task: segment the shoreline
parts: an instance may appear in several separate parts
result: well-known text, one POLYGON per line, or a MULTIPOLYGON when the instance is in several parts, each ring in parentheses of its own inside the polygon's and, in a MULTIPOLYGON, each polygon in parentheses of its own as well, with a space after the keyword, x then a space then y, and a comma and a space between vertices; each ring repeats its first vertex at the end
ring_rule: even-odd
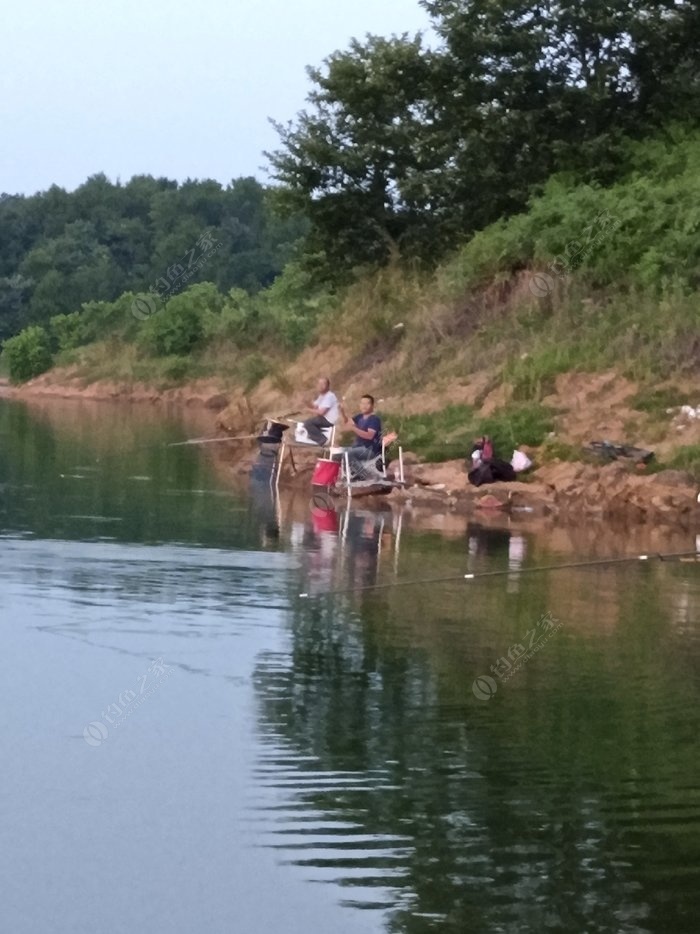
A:
POLYGON ((200 380, 167 389, 160 389, 143 382, 127 382, 97 381, 88 384, 80 377, 65 374, 65 378, 57 380, 50 379, 51 374, 62 371, 49 371, 49 373, 16 387, 7 380, 0 380, 0 397, 30 400, 34 398, 134 404, 197 406, 216 412, 224 409, 231 403, 230 393, 214 380, 200 380))
MULTIPOLYGON (((424 509, 448 515, 546 516, 560 521, 622 521, 642 525, 652 523, 700 529, 700 505, 698 485, 689 474, 676 470, 663 470, 649 474, 637 474, 621 461, 600 465, 575 461, 554 460, 537 466, 530 472, 514 482, 489 484, 478 488, 469 485, 463 459, 422 464, 407 451, 407 487, 373 499, 387 502, 393 506, 424 509)), ((224 391, 220 383, 208 379, 161 391, 142 383, 97 382, 85 385, 84 380, 65 372, 60 380, 55 371, 51 380, 48 374, 17 388, 0 379, 0 397, 30 402, 57 400, 196 408, 212 412, 212 433, 225 437, 234 427, 218 414, 237 403, 240 419, 255 421, 255 411, 240 391, 224 391)), ((248 446, 217 452, 216 457, 239 479, 249 474, 255 459, 255 450, 248 446)), ((280 484, 294 488, 309 486, 315 459, 301 457, 296 476, 285 470, 280 484)))

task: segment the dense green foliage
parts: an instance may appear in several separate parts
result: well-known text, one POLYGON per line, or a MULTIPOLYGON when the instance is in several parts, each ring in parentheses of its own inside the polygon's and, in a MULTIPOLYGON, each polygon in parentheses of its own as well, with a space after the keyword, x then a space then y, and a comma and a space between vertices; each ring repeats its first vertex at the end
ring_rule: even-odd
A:
POLYGON ((225 291, 234 286, 253 293, 271 284, 291 257, 306 225, 296 216, 283 221, 272 209, 270 193, 252 178, 238 179, 225 188, 215 181, 188 181, 180 185, 170 180, 135 176, 127 184, 112 183, 103 175, 95 175, 72 193, 55 186, 31 197, 0 195, 0 340, 15 333, 28 324, 45 324, 51 316, 76 312, 84 302, 112 301, 125 291, 148 291, 157 296, 178 291, 184 283, 206 279, 225 291))
POLYGON ((7 360, 10 379, 15 383, 23 382, 41 374, 51 367, 52 359, 48 335, 42 326, 32 326, 24 330, 19 334, 5 342, 4 351, 7 360))
POLYGON ((269 156, 276 176, 285 186, 286 203, 310 217, 312 250, 325 252, 336 268, 379 262, 399 253, 425 260, 441 255, 461 238, 523 208, 535 189, 555 172, 572 171, 581 179, 609 184, 625 166, 623 137, 644 137, 673 120, 697 124, 700 113, 700 10, 694 0, 548 0, 423 0, 441 41, 436 49, 427 49, 420 38, 368 39, 328 58, 323 68, 308 70, 314 85, 307 110, 292 123, 278 126, 282 147, 269 156))
POLYGON ((556 282, 580 271, 593 285, 642 288, 657 296, 672 286, 695 291, 700 283, 700 133, 687 133, 678 128, 666 131, 662 136, 626 148, 628 168, 619 181, 607 187, 581 183, 569 175, 551 178, 540 197, 532 199, 527 212, 498 222, 475 235, 444 270, 446 281, 452 280, 456 290, 489 280, 499 273, 535 266, 540 268, 556 282))

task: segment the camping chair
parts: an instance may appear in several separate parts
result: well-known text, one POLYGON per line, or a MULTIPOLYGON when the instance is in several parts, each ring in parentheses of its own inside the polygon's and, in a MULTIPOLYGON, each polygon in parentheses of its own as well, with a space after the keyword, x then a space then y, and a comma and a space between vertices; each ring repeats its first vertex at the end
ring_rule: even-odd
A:
POLYGON ((336 425, 321 430, 326 438, 325 444, 319 445, 309 440, 301 421, 291 421, 289 426, 293 428, 293 437, 282 436, 275 474, 275 485, 279 487, 279 481, 284 460, 288 451, 293 474, 297 472, 294 456, 294 449, 318 450, 325 450, 334 446, 336 431, 336 425))
POLYGON ((292 423, 294 427, 294 442, 298 445, 306 445, 314 447, 326 447, 334 445, 336 433, 336 425, 320 429, 326 439, 325 445, 319 445, 309 439, 304 424, 300 420, 292 423))
MULTIPOLYGON (((383 438, 382 441, 381 454, 364 462, 350 458, 349 450, 337 449, 343 452, 341 479, 345 481, 350 496, 352 483, 370 485, 376 483, 387 482, 387 460, 386 453, 388 446, 383 438)), ((399 483, 404 485, 403 449, 399 445, 399 483)))

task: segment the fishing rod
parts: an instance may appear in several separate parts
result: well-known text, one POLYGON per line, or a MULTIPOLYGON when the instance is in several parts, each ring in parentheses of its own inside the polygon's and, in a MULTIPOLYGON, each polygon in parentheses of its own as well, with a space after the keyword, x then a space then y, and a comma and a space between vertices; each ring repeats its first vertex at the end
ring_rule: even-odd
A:
POLYGON ((221 438, 197 439, 191 439, 181 442, 169 443, 167 447, 185 446, 211 444, 255 439, 259 435, 246 435, 242 436, 238 436, 221 438))
MULTIPOLYGON (((445 576, 407 580, 328 591, 316 596, 327 597, 359 592, 383 590, 391 588, 463 581, 470 581, 509 575, 594 567, 646 561, 657 559, 661 561, 688 558, 700 559, 700 552, 697 548, 692 551, 669 553, 652 553, 629 556, 598 559, 517 569, 512 568, 445 576)), ((312 595, 306 591, 297 595, 303 599, 311 599, 312 595)))
MULTIPOLYGON (((235 441, 253 440, 260 438, 260 433, 238 436, 219 438, 190 439, 181 442, 169 443, 167 447, 198 445, 221 443, 235 441)), ((298 410, 287 414, 276 416, 262 416, 265 421, 283 424, 294 415, 299 415, 298 410)))

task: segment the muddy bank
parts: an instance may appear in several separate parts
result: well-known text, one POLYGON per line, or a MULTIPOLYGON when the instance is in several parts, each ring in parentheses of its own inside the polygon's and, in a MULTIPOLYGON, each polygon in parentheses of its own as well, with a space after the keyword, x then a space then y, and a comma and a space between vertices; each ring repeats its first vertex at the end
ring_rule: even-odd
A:
POLYGON ((495 483, 475 489, 468 484, 463 461, 452 461, 441 464, 411 466, 408 477, 414 484, 405 490, 392 492, 391 496, 398 501, 426 504, 441 501, 454 510, 498 511, 559 516, 570 518, 619 519, 644 523, 695 523, 700 517, 697 484, 685 472, 667 470, 645 476, 633 473, 627 465, 614 463, 603 466, 573 462, 553 462, 540 467, 513 483, 495 483))
POLYGON ((55 369, 20 386, 12 386, 0 383, 0 394, 16 398, 48 398, 108 402, 163 404, 204 407, 214 411, 224 410, 230 403, 231 397, 218 382, 211 380, 200 380, 177 387, 162 389, 140 382, 118 382, 104 381, 88 382, 70 370, 55 369))

